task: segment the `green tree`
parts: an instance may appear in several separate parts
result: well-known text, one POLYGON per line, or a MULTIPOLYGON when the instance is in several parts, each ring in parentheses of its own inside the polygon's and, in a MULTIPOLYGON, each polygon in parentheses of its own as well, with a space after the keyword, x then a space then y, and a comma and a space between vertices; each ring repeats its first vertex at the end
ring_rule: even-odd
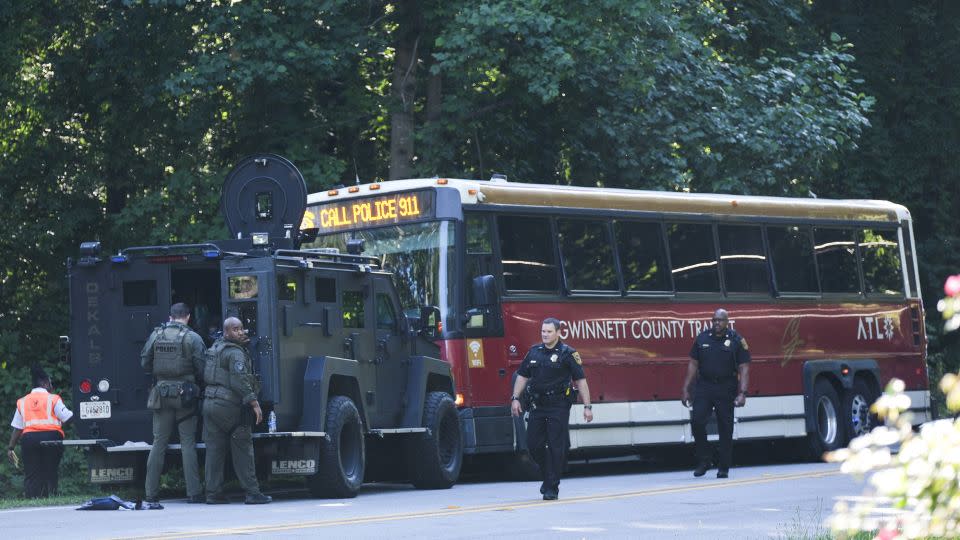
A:
POLYGON ((927 334, 931 342, 931 357, 943 371, 956 371, 960 366, 960 339, 957 333, 944 334, 935 311, 928 308, 937 304, 940 284, 960 265, 960 234, 955 225, 960 208, 960 165, 956 150, 960 143, 960 72, 955 68, 960 59, 960 3, 933 0, 868 2, 824 0, 814 3, 813 22, 824 34, 837 33, 850 39, 858 55, 854 65, 864 80, 864 91, 876 97, 876 105, 868 117, 871 125, 864 132, 857 149, 840 152, 813 189, 822 196, 888 199, 906 205, 914 218, 916 247, 923 297, 928 310, 927 334))

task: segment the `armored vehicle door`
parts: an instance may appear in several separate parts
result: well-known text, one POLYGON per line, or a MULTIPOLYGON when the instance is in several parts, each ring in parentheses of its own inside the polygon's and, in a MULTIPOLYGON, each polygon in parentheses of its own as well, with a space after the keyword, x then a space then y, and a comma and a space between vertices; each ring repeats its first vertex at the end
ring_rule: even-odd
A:
POLYGON ((151 331, 168 318, 171 294, 169 266, 142 259, 114 262, 85 258, 70 267, 72 368, 73 391, 78 432, 81 438, 104 438, 119 441, 151 441, 151 416, 145 405, 150 381, 140 365, 140 352, 151 331))
POLYGON ((253 360, 254 370, 260 378, 261 386, 260 400, 275 401, 279 391, 278 387, 279 383, 274 348, 277 332, 276 276, 272 257, 263 258, 227 259, 221 262, 223 309, 225 317, 235 316, 241 320, 250 340, 248 348, 253 360))
POLYGON ((379 408, 378 397, 375 386, 375 372, 376 346, 373 294, 369 274, 348 273, 340 277, 340 300, 342 320, 341 327, 342 353, 343 357, 358 360, 361 371, 360 389, 368 416, 373 421, 379 408))
POLYGON ((376 354, 375 359, 378 403, 380 412, 379 419, 383 422, 382 427, 391 427, 400 421, 403 395, 406 383, 407 349, 407 337, 406 320, 400 307, 399 300, 390 280, 384 276, 374 280, 374 294, 376 334, 376 354))

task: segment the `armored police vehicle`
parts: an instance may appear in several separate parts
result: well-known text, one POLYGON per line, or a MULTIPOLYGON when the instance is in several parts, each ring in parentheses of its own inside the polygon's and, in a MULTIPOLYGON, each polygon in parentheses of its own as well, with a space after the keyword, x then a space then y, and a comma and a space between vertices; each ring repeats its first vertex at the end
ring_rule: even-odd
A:
MULTIPOLYGON (((378 259, 362 255, 362 244, 352 243, 346 253, 336 249, 299 249, 312 233, 300 228, 307 202, 305 181, 294 165, 277 155, 256 155, 241 161, 228 176, 222 191, 222 209, 232 238, 200 244, 128 247, 111 256, 101 255, 99 242, 83 243, 79 258, 68 261, 71 315, 70 335, 62 339, 71 359, 78 439, 63 442, 87 451, 91 483, 141 483, 151 441, 152 419, 146 404, 152 381, 140 366, 140 350, 153 329, 167 320, 170 304, 184 302, 193 308, 190 324, 210 345, 225 316, 239 317, 251 339, 249 347, 261 385, 259 397, 266 421, 255 427, 254 444, 260 474, 302 475, 314 496, 353 497, 364 480, 407 480, 419 488, 447 488, 457 481, 463 458, 463 446, 450 366, 441 360, 435 339, 440 315, 436 307, 424 305, 415 313, 401 307, 400 298, 389 273, 380 269, 378 259)), ((180 445, 171 443, 167 452, 176 456, 180 445)))

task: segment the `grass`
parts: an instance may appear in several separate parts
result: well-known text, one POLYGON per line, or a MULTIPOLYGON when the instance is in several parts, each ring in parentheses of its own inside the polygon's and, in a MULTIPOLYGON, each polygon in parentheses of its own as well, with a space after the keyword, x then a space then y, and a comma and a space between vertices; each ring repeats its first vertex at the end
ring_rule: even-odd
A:
POLYGON ((8 498, 0 499, 0 510, 4 510, 16 508, 23 508, 53 506, 74 505, 78 506, 91 498, 104 496, 103 493, 90 491, 91 493, 84 495, 60 495, 51 497, 30 499, 24 498, 8 498))

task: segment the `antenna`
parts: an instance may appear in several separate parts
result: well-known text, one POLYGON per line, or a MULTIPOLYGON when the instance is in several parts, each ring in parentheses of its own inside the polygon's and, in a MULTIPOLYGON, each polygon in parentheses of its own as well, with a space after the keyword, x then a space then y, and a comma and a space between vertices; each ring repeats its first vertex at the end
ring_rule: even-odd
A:
POLYGON ((357 163, 354 155, 353 160, 355 168, 355 184, 360 186, 361 182, 359 176, 357 163))

